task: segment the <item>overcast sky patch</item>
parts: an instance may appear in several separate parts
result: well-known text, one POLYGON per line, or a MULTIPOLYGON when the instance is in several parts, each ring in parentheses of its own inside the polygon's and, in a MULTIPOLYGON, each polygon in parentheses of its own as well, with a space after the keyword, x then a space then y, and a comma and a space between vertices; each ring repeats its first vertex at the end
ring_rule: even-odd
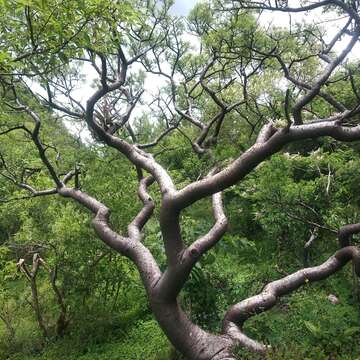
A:
POLYGON ((172 14, 182 16, 187 16, 189 12, 195 5, 198 1, 196 0, 176 0, 170 11, 172 14))

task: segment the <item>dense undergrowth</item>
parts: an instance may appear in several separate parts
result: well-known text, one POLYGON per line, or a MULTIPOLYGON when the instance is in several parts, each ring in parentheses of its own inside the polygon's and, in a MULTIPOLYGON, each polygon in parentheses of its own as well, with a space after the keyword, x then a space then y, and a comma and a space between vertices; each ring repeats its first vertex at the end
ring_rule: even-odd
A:
MULTIPOLYGON (((290 296, 284 297, 275 308, 248 321, 244 330, 255 338, 272 344, 274 351, 268 355, 268 359, 358 359, 360 355, 360 318, 359 303, 354 300, 352 292, 351 269, 347 268, 340 274, 331 279, 315 285, 310 285, 290 296), (329 302, 328 294, 336 294, 341 303, 335 305, 329 302)), ((23 360, 35 360, 76 359, 83 360, 132 359, 136 360, 149 359, 159 360, 182 359, 171 346, 146 307, 146 300, 138 294, 133 294, 141 303, 136 311, 129 309, 110 313, 97 304, 89 314, 79 314, 80 318, 74 320, 66 336, 62 339, 50 339, 44 344, 34 322, 33 315, 28 307, 22 310, 22 318, 17 320, 17 331, 15 343, 6 342, 6 331, 2 329, 0 359, 23 360)), ((237 254, 225 256, 215 264, 198 268, 188 285, 187 290, 191 287, 199 289, 191 295, 191 315, 204 327, 214 330, 219 330, 219 321, 228 304, 251 295, 259 291, 265 282, 280 276, 272 259, 257 258, 261 261, 254 262, 251 255, 254 250, 244 249, 237 254), (252 261, 243 260, 249 256, 252 261), (228 270, 219 273, 220 268, 228 270), (212 272, 219 275, 211 276, 212 272)), ((239 350, 239 358, 256 359, 257 357, 243 350, 239 350)))
MULTIPOLYGON (((4 203, 0 208, 0 269, 1 273, 0 312, 8 322, 0 321, 0 360, 48 360, 69 359, 92 360, 133 359, 174 360, 183 358, 172 347, 151 314, 143 287, 133 266, 128 260, 108 250, 98 239, 91 228, 89 214, 71 201, 54 197, 4 203), (59 308, 46 271, 40 266, 37 283, 41 311, 49 333, 46 339, 40 331, 33 309, 29 283, 15 265, 23 257, 30 267, 33 253, 40 253, 51 269, 57 269, 57 283, 63 295, 69 323, 62 337, 55 332, 59 308)), ((191 318, 205 329, 220 333, 222 319, 229 306, 259 292, 268 283, 304 267, 320 264, 338 249, 336 230, 344 224, 358 221, 360 193, 358 186, 360 164, 357 147, 348 148, 324 140, 321 151, 306 147, 306 143, 291 147, 260 166, 242 182, 224 193, 225 210, 229 220, 229 230, 218 245, 198 262, 179 299, 191 318), (317 237, 305 257, 304 245, 315 230, 317 237)), ((360 308, 358 280, 354 278, 351 265, 347 265, 343 270, 325 281, 306 285, 291 295, 283 297, 274 308, 247 321, 244 330, 251 337, 272 345, 273 351, 268 354, 268 359, 360 359, 360 308), (329 295, 335 295, 339 301, 336 305, 329 301, 329 295)), ((88 161, 81 180, 83 189, 96 196, 112 209, 112 223, 115 229, 124 234, 127 225, 140 208, 140 203, 134 200, 137 186, 134 172, 111 150, 81 148, 76 150, 76 156, 88 161)), ((166 151, 161 159, 180 188, 207 171, 207 158, 199 160, 185 143, 175 137, 167 140, 181 151, 176 155, 166 151)), ((182 218, 183 237, 186 243, 192 242, 213 224, 210 200, 206 199, 186 210, 182 218)), ((164 269, 165 261, 157 210, 146 226, 144 241, 164 269)), ((236 155, 239 145, 235 141, 232 147, 218 146, 219 161, 236 155)), ((1 190, 1 197, 18 196, 19 190, 6 184, 1 190)), ((238 348, 238 357, 244 359, 257 359, 256 355, 238 348)), ((10 139, 7 150, 11 154, 13 143, 17 139, 10 139)), ((152 196, 158 200, 159 193, 153 185, 152 196)), ((47 187, 40 176, 36 181, 43 187, 47 187)), ((30 151, 25 146, 18 158, 30 151)), ((359 243, 355 236, 352 242, 359 243)))

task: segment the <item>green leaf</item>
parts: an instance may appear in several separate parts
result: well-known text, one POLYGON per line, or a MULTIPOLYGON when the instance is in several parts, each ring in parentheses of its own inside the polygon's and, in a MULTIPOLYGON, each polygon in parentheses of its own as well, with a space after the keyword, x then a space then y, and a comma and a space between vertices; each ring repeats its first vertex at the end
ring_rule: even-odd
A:
POLYGON ((356 326, 354 327, 350 327, 344 331, 344 335, 347 336, 351 336, 357 333, 360 333, 360 327, 356 326))
POLYGON ((315 325, 312 322, 304 320, 303 322, 306 328, 315 336, 319 336, 321 334, 321 330, 315 325))

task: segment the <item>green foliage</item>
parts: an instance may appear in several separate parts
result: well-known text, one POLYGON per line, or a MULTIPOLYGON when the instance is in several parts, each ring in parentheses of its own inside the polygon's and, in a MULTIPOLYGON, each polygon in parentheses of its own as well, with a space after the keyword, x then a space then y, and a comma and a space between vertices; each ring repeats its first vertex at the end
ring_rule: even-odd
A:
MULTIPOLYGON (((5 177, 0 179, 0 360, 111 359, 180 359, 153 318, 138 273, 130 262, 111 251, 99 241, 91 227, 91 217, 88 211, 68 199, 56 197, 42 197, 9 201, 24 196, 24 192, 5 177), (38 278, 39 300, 46 324, 50 326, 50 338, 44 343, 29 302, 31 292, 26 280, 17 269, 16 262, 23 257, 28 264, 34 252, 39 252, 50 267, 58 269, 58 283, 71 320, 65 336, 58 339, 54 327, 58 306, 46 273, 41 271, 38 278)), ((179 300, 194 322, 211 331, 220 332, 223 315, 232 304, 260 292, 266 284, 304 266, 304 245, 314 228, 318 228, 317 238, 310 250, 309 265, 319 264, 338 248, 335 232, 341 225, 358 221, 360 198, 359 183, 360 175, 359 144, 348 147, 326 139, 293 144, 261 165, 238 185, 225 191, 224 202, 230 224, 228 233, 194 268, 179 300)), ((0 10, 4 15, 0 21, 0 72, 32 72, 37 67, 47 69, 50 79, 62 73, 81 81, 80 70, 70 62, 88 52, 116 53, 120 44, 126 47, 129 57, 140 51, 138 45, 126 30, 130 25, 137 28, 142 46, 154 45, 154 41, 168 25, 166 12, 171 2, 91 0, 71 1, 16 0, 0 2, 0 10), (154 13, 165 22, 159 33, 153 33, 154 13)), ((345 270, 321 284, 307 285, 292 295, 282 298, 272 310, 250 319, 245 326, 247 334, 274 346, 270 359, 357 359, 360 355, 360 320, 358 290, 350 269, 345 270), (328 294, 336 294, 341 303, 333 305, 328 300, 328 294)), ((316 75, 319 64, 310 54, 318 51, 317 30, 302 24, 295 29, 299 36, 294 38, 280 28, 271 30, 272 39, 258 29, 255 17, 247 12, 225 19, 207 3, 199 3, 189 15, 189 29, 200 37, 203 52, 199 55, 192 54, 190 43, 180 40, 181 56, 176 57, 172 48, 187 26, 178 21, 164 53, 170 65, 179 64, 187 76, 198 74, 213 52, 236 53, 247 59, 252 55, 248 47, 250 41, 257 51, 268 52, 275 48, 289 64, 297 57, 307 59, 292 66, 299 80, 308 81, 316 75)), ((62 123, 51 113, 29 98, 23 88, 19 95, 44 118, 41 138, 47 146, 47 156, 60 174, 78 166, 81 172, 79 187, 112 209, 111 224, 116 231, 125 234, 129 223, 141 208, 141 202, 135 199, 137 188, 136 172, 118 153, 94 144, 82 144, 70 135, 62 123)), ((174 133, 163 139, 162 148, 157 157, 180 188, 204 176, 214 162, 224 167, 254 142, 258 126, 248 127, 258 117, 251 101, 245 113, 240 111, 227 116, 212 157, 195 155, 187 138, 174 133)), ((38 189, 50 188, 52 184, 27 133, 10 132, 1 138, 0 152, 6 160, 0 167, 19 179, 25 167, 29 173, 26 182, 38 189)), ((284 126, 283 85, 279 83, 280 71, 276 60, 270 57, 260 64, 253 59, 254 66, 260 65, 261 70, 247 88, 252 99, 261 99, 264 117, 274 120, 275 126, 284 126)), ((181 217, 182 237, 188 245, 209 230, 213 223, 209 198, 185 210, 181 217)), ((157 210, 145 227, 143 240, 163 270, 167 266, 157 210)), ((162 132, 166 118, 157 114, 146 114, 133 123, 141 142, 148 142, 162 132)), ((0 129, 24 125, 33 130, 34 125, 24 113, 6 111, 5 102, 0 102, 0 129)), ((354 104, 349 95, 351 85, 340 71, 327 90, 351 108, 354 104)), ((205 119, 211 119, 219 110, 210 97, 195 86, 193 93, 195 106, 205 119)), ((245 93, 242 87, 232 83, 222 92, 223 100, 230 104, 245 93)), ((334 112, 322 100, 315 99, 311 110, 324 118, 334 112)), ((141 73, 131 75, 129 82, 136 88, 143 85, 146 77, 141 73)), ((237 58, 229 59, 228 69, 224 73, 225 80, 232 78, 237 58)), ((175 84, 178 103, 182 106, 186 103, 185 90, 175 84)), ((190 137, 197 135, 192 127, 184 125, 181 130, 190 137)), ((257 357, 240 349, 239 358, 253 359, 257 357)), ((159 197, 158 189, 150 189, 155 202, 159 197)), ((354 75, 353 86, 358 89, 360 78, 354 75)), ((216 81, 209 81, 209 88, 217 91, 216 81)), ((359 64, 346 64, 355 73, 359 64)), ((215 63, 213 71, 219 70, 223 64, 215 63)), ((149 67, 157 61, 145 59, 149 67)), ((169 95, 171 89, 167 87, 162 90, 169 95)))
POLYGON ((112 341, 103 342, 103 344, 89 343, 83 349, 70 338, 65 338, 57 343, 56 346, 50 344, 42 354, 37 356, 31 355, 15 355, 8 358, 11 360, 59 360, 96 360, 119 359, 140 360, 144 359, 155 360, 166 360, 170 358, 175 359, 172 354, 173 352, 167 340, 154 320, 144 320, 136 322, 126 331, 117 334, 117 338, 116 342, 112 341))

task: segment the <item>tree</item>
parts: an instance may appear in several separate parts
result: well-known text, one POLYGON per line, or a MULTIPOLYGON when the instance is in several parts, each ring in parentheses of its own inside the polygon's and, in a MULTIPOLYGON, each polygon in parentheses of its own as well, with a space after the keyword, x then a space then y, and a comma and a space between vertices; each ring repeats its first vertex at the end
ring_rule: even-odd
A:
POLYGON ((33 197, 56 195, 74 200, 93 214, 92 224, 98 237, 113 250, 130 259, 139 271, 154 316, 173 345, 190 359, 234 359, 234 347, 240 345, 261 353, 268 351, 269 347, 247 336, 242 329, 247 319, 274 306, 281 296, 292 292, 304 284, 324 279, 340 270, 348 261, 353 261, 355 272, 360 277, 360 250, 351 244, 352 235, 360 232, 360 224, 347 224, 338 230, 340 249, 321 265, 305 268, 270 283, 258 294, 231 306, 224 317, 221 334, 210 333, 191 321, 181 307, 178 297, 199 259, 218 243, 226 232, 228 223, 222 203, 222 191, 238 183, 269 157, 300 141, 310 140, 310 151, 321 146, 320 138, 329 137, 337 141, 350 142, 360 140, 360 126, 358 122, 360 107, 358 66, 346 64, 345 59, 358 42, 360 28, 359 3, 350 1, 332 0, 304 3, 301 8, 291 8, 284 2, 236 1, 198 5, 190 15, 188 28, 201 44, 195 55, 183 35, 186 25, 182 19, 172 18, 168 13, 170 3, 142 2, 86 1, 58 3, 58 1, 16 1, 14 6, 2 2, 3 11, 1 43, 8 48, 1 53, 1 78, 3 90, 1 137, 21 131, 26 139, 32 142, 50 179, 34 178, 32 173, 10 171, 5 155, 1 157, 2 174, 8 181, 26 191, 33 197), (68 116, 69 121, 86 123, 96 142, 116 150, 136 169, 138 181, 138 196, 144 206, 128 225, 126 235, 119 234, 110 220, 110 209, 94 194, 88 194, 81 184, 81 170, 78 165, 64 174, 55 164, 60 158, 43 140, 44 114, 36 110, 39 105, 68 116), (291 31, 276 28, 265 31, 259 26, 252 11, 304 12, 320 8, 346 18, 347 22, 329 42, 319 28, 311 25, 296 25, 291 31), (176 131, 188 140, 208 174, 200 179, 186 179, 181 189, 160 161, 165 149, 151 152, 176 131), (212 200, 214 226, 206 233, 186 245, 182 236, 181 217, 186 208, 209 196, 212 200), (149 191, 155 184, 159 192, 159 222, 166 260, 166 267, 163 271, 143 239, 142 231, 153 214, 155 203, 149 191), (132 112, 141 101, 145 72, 164 78, 166 85, 149 105, 148 121, 129 122, 132 112), (84 104, 75 98, 74 90, 81 77, 80 63, 91 65, 98 76, 94 91, 84 104), (223 131, 242 140, 242 153, 228 159, 219 150, 223 131), (348 45, 338 54, 333 50, 334 45, 345 36, 348 45), (338 93, 338 84, 347 84, 346 101, 338 93), (33 79, 43 87, 43 92, 36 93, 29 82, 33 79), (38 185, 50 187, 38 190, 38 185))

